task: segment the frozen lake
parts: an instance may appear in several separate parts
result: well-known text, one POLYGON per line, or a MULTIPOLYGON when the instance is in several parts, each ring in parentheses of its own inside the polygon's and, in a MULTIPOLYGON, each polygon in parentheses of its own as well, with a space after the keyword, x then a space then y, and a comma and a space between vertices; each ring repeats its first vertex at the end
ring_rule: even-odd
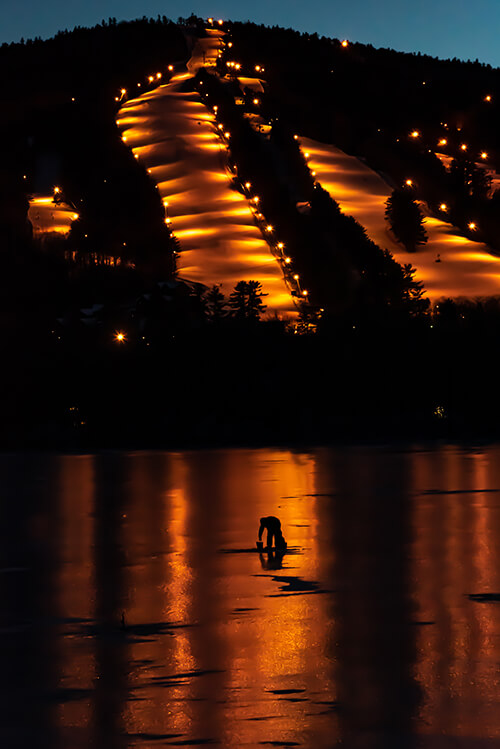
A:
POLYGON ((180 746, 271 747, 402 749, 407 747, 489 749, 500 745, 500 447, 472 449, 440 446, 430 449, 319 449, 308 452, 274 449, 191 452, 104 453, 96 455, 0 455, 0 593, 0 746, 9 749, 70 749, 180 746), (279 515, 290 550, 281 560, 256 553, 255 546, 260 515, 279 515))

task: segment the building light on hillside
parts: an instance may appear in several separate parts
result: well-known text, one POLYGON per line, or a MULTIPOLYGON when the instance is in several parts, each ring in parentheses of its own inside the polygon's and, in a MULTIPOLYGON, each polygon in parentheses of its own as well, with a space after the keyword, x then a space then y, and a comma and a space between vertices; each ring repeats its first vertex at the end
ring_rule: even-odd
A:
POLYGON ((79 215, 78 213, 74 213, 72 216, 73 221, 74 220, 78 220, 79 219, 79 215))
POLYGON ((348 40, 347 39, 343 39, 345 40, 342 40, 341 45, 342 47, 347 48, 349 44, 348 40))
POLYGON ((306 159, 310 157, 310 153, 309 152, 305 152, 304 156, 305 156, 306 159))
POLYGON ((282 242, 278 242, 277 245, 278 249, 282 250, 284 247, 284 243, 282 242))
POLYGON ((271 225, 267 225, 266 228, 266 232, 270 233, 272 232, 274 227, 271 225))
POLYGON ((294 280, 298 281, 300 277, 298 274, 294 274, 293 279, 294 277, 294 280))
POLYGON ((208 23, 213 24, 213 20, 215 19, 211 18, 208 18, 208 23))
POLYGON ((150 83, 154 81, 154 77, 152 76, 150 76, 149 75, 148 80, 150 83))
POLYGON ((468 224, 468 228, 472 231, 476 230, 477 226, 475 222, 471 222, 468 224))
POLYGON ((219 25, 222 25, 223 24, 223 20, 221 19, 219 19, 218 22, 219 25))
POLYGON ((252 203, 253 201, 256 205, 259 201, 261 199, 257 196, 256 195, 253 199, 252 197, 252 203))
POLYGON ((251 185, 251 183, 250 182, 246 182, 245 185, 244 185, 247 190, 250 189, 251 185))
POLYGON ((291 259, 290 257, 286 257, 285 260, 284 260, 286 264, 290 264, 291 263, 291 259))
POLYGON ((224 134, 225 138, 228 139, 230 138, 230 132, 228 131, 227 130, 224 134))

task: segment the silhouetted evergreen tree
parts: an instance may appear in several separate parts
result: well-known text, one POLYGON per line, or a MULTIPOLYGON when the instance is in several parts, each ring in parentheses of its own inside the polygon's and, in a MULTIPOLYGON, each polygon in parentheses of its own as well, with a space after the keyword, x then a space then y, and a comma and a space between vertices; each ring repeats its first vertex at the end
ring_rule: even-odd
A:
POLYGON ((233 317, 237 320, 255 322, 259 320, 261 315, 266 310, 266 305, 262 302, 262 298, 268 295, 263 292, 261 283, 257 281, 251 280, 249 282, 241 281, 237 283, 229 299, 229 305, 233 311, 233 317))
POLYGON ((427 237, 423 224, 424 220, 421 211, 412 194, 409 190, 403 189, 395 189, 386 203, 386 208, 385 215, 398 241, 402 242, 408 251, 414 252, 421 245, 426 243, 427 237))

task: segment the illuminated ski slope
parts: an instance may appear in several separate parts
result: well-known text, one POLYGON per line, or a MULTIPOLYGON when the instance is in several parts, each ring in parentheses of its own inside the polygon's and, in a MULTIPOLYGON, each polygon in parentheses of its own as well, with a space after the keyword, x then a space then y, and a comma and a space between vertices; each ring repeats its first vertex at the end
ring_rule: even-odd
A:
POLYGON ((124 140, 155 181, 165 205, 167 219, 180 243, 181 251, 177 264, 180 277, 208 285, 222 284, 222 290, 227 296, 239 280, 259 280, 267 296, 264 300, 270 312, 286 313, 289 317, 295 314, 294 304, 278 263, 254 222, 253 215, 245 197, 230 187, 231 176, 226 166, 226 150, 216 133, 215 117, 202 103, 198 94, 191 90, 190 80, 198 68, 214 61, 220 41, 220 33, 214 32, 212 36, 198 41, 187 65, 188 71, 175 75, 169 83, 125 103, 119 112, 117 122, 124 140))
POLYGON ((354 157, 346 154, 334 146, 320 143, 306 138, 300 138, 301 147, 311 169, 316 172, 316 178, 337 202, 344 213, 351 215, 365 228, 369 237, 380 246, 388 249, 400 264, 411 263, 417 270, 416 279, 423 282, 429 298, 434 301, 442 297, 467 297, 500 295, 500 258, 494 256, 487 245, 471 241, 460 235, 454 227, 434 217, 426 216, 425 227, 429 241, 417 253, 409 253, 391 237, 385 217, 385 203, 391 193, 391 189, 380 176, 354 157), (441 262, 435 262, 439 255, 441 262))
POLYGON ((61 204, 57 205, 53 202, 53 196, 46 196, 38 195, 31 198, 28 214, 28 218, 33 227, 33 231, 35 236, 44 234, 55 233, 63 235, 68 234, 71 228, 71 223, 78 218, 77 214, 67 206, 61 204))

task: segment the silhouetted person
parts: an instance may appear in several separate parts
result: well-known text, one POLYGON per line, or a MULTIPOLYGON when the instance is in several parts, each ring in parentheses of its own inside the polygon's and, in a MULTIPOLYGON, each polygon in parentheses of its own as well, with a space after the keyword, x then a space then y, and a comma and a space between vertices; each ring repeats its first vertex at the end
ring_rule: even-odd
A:
POLYGON ((258 534, 259 542, 261 541, 264 530, 267 530, 267 548, 271 549, 274 538, 275 548, 278 549, 286 549, 286 543, 281 530, 281 523, 278 517, 272 516, 260 517, 260 525, 258 534))

